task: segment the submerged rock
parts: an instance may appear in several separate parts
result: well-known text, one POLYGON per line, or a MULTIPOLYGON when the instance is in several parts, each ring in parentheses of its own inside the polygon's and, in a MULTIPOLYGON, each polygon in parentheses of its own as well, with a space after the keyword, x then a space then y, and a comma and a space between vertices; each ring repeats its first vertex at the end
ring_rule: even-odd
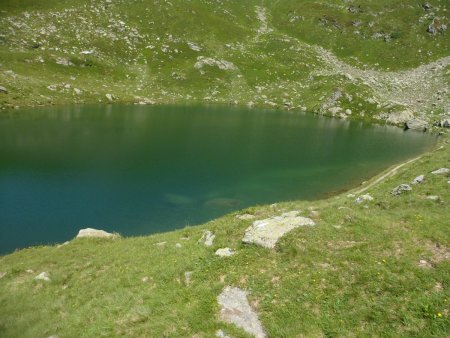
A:
POLYGON ((254 244, 269 248, 274 248, 278 240, 283 236, 297 227, 306 226, 314 226, 315 224, 313 220, 309 218, 298 216, 299 212, 297 211, 292 211, 281 215, 262 220, 256 221, 250 227, 246 229, 245 234, 242 240, 245 243, 254 244))
POLYGON ((117 234, 109 233, 103 230, 99 230, 91 228, 87 228, 85 229, 81 229, 76 237, 77 238, 111 238, 119 236, 117 234))
POLYGON ((201 243, 205 245, 206 246, 212 246, 213 242, 215 238, 215 235, 210 231, 208 230, 204 232, 202 236, 198 241, 198 243, 201 243))
POLYGON ((424 175, 420 175, 415 178, 414 179, 411 183, 412 184, 419 184, 423 182, 425 178, 425 176, 424 175))
POLYGON ((391 194, 395 196, 398 195, 402 194, 403 192, 410 191, 412 190, 411 186, 407 184, 402 184, 398 186, 391 191, 391 194))
POLYGON ((238 288, 227 286, 218 297, 218 303, 220 307, 220 319, 226 323, 233 324, 242 329, 249 334, 257 338, 266 338, 267 336, 263 329, 256 312, 249 305, 247 297, 247 292, 238 288))

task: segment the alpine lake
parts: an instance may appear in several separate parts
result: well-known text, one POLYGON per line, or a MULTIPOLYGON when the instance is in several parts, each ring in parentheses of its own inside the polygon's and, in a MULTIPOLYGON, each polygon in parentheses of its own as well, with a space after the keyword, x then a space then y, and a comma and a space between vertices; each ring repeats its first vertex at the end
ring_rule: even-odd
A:
POLYGON ((147 235, 202 223, 228 213, 256 205, 301 199, 311 200, 325 197, 355 186, 390 166, 416 156, 432 148, 436 142, 436 136, 390 127, 326 118, 307 113, 217 106, 185 106, 90 105, 84 106, 42 108, 21 110, 0 115, 0 255, 28 246, 61 243, 75 237, 79 229, 89 227, 119 233, 125 236, 147 235))

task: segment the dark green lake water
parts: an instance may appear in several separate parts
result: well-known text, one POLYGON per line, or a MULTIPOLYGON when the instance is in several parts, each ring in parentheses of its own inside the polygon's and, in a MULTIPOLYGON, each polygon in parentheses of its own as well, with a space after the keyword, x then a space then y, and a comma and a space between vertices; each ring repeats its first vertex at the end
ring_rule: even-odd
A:
POLYGON ((0 253, 32 245, 62 242, 72 239, 80 228, 93 227, 128 235, 139 235, 165 231, 203 222, 232 211, 254 205, 297 199, 313 199, 357 184, 388 166, 419 154, 434 145, 435 138, 420 133, 404 132, 398 128, 375 126, 319 117, 306 114, 224 107, 85 106, 81 107, 50 108, 18 112, 0 117, 0 253))

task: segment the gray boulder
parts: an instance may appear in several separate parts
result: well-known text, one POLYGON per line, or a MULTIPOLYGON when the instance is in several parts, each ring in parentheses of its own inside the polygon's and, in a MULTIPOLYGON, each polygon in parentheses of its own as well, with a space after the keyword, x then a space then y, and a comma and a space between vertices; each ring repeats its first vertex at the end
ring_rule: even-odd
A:
POLYGON ((405 129, 409 129, 421 131, 426 131, 428 128, 428 122, 418 119, 414 119, 407 121, 405 125, 405 129))
POLYGON ((366 202, 373 201, 374 198, 369 194, 365 194, 365 195, 360 196, 355 199, 355 202, 358 204, 362 204, 360 203, 366 202))
POLYGON ((234 255, 234 251, 231 249, 227 247, 228 248, 221 248, 216 251, 215 254, 216 255, 220 257, 229 257, 233 255, 234 255))
POLYGON ((438 169, 432 172, 431 173, 435 175, 441 174, 445 174, 450 172, 450 169, 446 168, 442 168, 438 169))
POLYGON ((43 272, 41 273, 35 277, 35 280, 40 280, 48 282, 50 282, 50 278, 48 273, 47 272, 43 272))
POLYGON ((103 230, 99 230, 91 228, 87 228, 85 229, 81 229, 76 237, 77 238, 113 238, 118 236, 117 234, 109 233, 103 230))
POLYGON ((4 93, 7 94, 8 92, 8 91, 5 87, 1 86, 0 87, 0 93, 4 93))
POLYGON ((390 113, 387 119, 385 120, 390 124, 396 124, 394 125, 400 124, 404 124, 414 118, 414 117, 413 113, 409 110, 405 110, 401 111, 395 112, 390 113))
POLYGON ((410 185, 406 184, 401 184, 392 190, 391 194, 395 196, 399 195, 407 191, 411 191, 412 189, 410 185))
POLYGON ((419 184, 423 182, 425 178, 425 176, 424 175, 420 175, 415 178, 414 179, 411 183, 412 184, 419 184))

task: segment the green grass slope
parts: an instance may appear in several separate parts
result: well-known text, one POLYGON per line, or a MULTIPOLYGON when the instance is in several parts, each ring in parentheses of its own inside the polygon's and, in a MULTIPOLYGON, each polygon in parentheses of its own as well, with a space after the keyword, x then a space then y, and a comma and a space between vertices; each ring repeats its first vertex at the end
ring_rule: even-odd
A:
POLYGON ((47 1, 23 1, 3 0, 0 15, 0 85, 8 89, 8 94, 0 93, 0 106, 5 109, 17 106, 94 102, 109 102, 105 94, 111 94, 114 101, 158 103, 179 102, 202 102, 294 108, 346 118, 351 115, 344 112, 349 108, 354 119, 387 119, 390 114, 408 110, 417 115, 437 120, 448 113, 449 99, 448 85, 449 81, 450 45, 447 32, 449 4, 446 0, 434 0, 426 10, 419 1, 366 1, 361 3, 349 1, 227 1, 221 2, 204 0, 184 1, 105 0, 47 1), (426 31, 432 23, 436 31, 434 35, 426 31), (343 94, 334 100, 336 92, 343 94))

